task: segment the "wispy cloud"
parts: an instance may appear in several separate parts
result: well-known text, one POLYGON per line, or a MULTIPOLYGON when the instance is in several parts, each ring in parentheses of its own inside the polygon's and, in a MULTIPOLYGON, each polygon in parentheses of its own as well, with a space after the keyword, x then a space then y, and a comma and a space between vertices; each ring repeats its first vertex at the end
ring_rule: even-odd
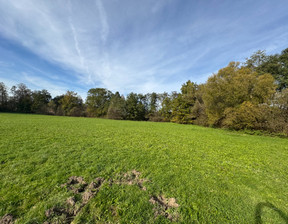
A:
POLYGON ((10 67, 14 65, 14 63, 12 62, 0 61, 0 66, 3 67, 10 67))
POLYGON ((102 26, 101 31, 101 37, 103 42, 105 43, 107 38, 107 36, 109 33, 109 26, 107 20, 106 12, 104 8, 101 0, 96 0, 96 2, 99 14, 100 20, 102 26))
MULTIPOLYGON (((68 0, 47 1, 43 0, 30 0, 12 1, 0 0, 0 36, 18 44, 59 69, 62 73, 53 74, 47 71, 34 61, 26 59, 25 80, 35 86, 40 84, 51 88, 63 90, 67 88, 76 89, 83 92, 83 89, 93 87, 104 87, 114 91, 119 91, 126 93, 132 91, 137 92, 166 91, 179 90, 182 84, 189 79, 193 81, 204 82, 209 75, 232 60, 242 60, 258 49, 267 49, 267 53, 274 53, 286 47, 288 36, 288 21, 286 4, 284 0, 277 0, 278 4, 274 4, 269 1, 258 1, 250 2, 248 7, 247 2, 223 1, 185 1, 161 0, 134 1, 130 0, 118 1, 88 0, 84 2, 68 0), (31 72, 26 71, 30 65, 31 72), (60 80, 65 87, 61 88, 60 80), (35 72, 38 68, 38 78, 35 72)), ((5 63, 11 63, 4 60, 5 56, 0 54, 0 66, 4 67, 5 63)), ((16 65, 17 71, 21 71, 20 65, 16 65)), ((13 54, 17 55, 17 48, 13 54)))

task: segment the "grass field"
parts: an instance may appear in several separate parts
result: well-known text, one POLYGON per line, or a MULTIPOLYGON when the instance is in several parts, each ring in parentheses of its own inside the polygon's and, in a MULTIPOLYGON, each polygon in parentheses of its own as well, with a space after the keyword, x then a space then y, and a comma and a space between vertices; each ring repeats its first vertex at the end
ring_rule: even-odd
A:
MULTIPOLYGON (((74 195, 79 204, 81 200, 80 194, 76 195, 66 187, 60 187, 72 176, 82 176, 87 183, 100 176, 105 180, 94 196, 73 218, 73 223, 224 223, 288 223, 288 140, 275 137, 256 136, 189 125, 182 125, 170 123, 162 123, 119 121, 101 119, 12 114, 0 114, 0 217, 8 213, 13 215, 17 223, 42 223, 48 219, 44 212, 54 207, 62 208, 67 207, 66 199, 74 195), (139 178, 144 179, 142 189, 136 183, 128 184, 122 181, 126 173, 133 170, 140 172, 139 178), (166 211, 161 203, 151 203, 151 198, 162 196, 168 198, 175 198, 179 207, 169 207, 166 211), (168 219, 165 215, 169 214, 172 218, 168 219)), ((60 223, 65 221, 65 215, 61 214, 49 218, 51 223, 60 223)))

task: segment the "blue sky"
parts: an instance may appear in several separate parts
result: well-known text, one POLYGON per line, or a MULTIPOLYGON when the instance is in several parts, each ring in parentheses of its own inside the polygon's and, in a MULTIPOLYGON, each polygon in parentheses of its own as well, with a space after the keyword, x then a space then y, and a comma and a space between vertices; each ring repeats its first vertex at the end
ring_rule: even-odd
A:
POLYGON ((224 0, 72 0, 0 0, 0 80, 10 87, 20 82, 24 83, 31 89, 46 89, 54 96, 64 93, 68 90, 76 91, 85 99, 87 91, 91 88, 101 87, 124 94, 131 92, 143 93, 152 92, 164 92, 179 91, 182 84, 189 79, 194 82, 201 83, 205 82, 209 76, 225 66, 231 61, 243 61, 258 49, 265 50, 268 54, 279 53, 288 46, 288 0, 244 0, 238 1, 224 0))

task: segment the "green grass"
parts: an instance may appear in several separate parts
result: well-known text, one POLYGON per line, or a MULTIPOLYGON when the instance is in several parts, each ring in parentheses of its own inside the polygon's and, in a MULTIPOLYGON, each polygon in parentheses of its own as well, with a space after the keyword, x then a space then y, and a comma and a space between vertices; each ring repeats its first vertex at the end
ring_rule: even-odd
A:
POLYGON ((149 182, 143 183, 148 191, 142 191, 135 185, 104 185, 99 192, 81 211, 75 218, 74 223, 171 223, 168 219, 160 216, 154 217, 153 205, 149 201, 151 195, 163 195, 176 198, 180 207, 175 210, 179 215, 178 223, 288 223, 288 139, 273 137, 257 136, 189 125, 182 125, 170 123, 162 123, 119 121, 101 119, 12 114, 0 114, 0 217, 9 212, 17 219, 17 223, 43 223, 45 219, 45 211, 56 205, 62 206, 71 194, 59 186, 71 176, 82 176, 88 182, 97 177, 114 178, 128 171, 135 169, 141 173, 141 178, 148 178, 149 182))

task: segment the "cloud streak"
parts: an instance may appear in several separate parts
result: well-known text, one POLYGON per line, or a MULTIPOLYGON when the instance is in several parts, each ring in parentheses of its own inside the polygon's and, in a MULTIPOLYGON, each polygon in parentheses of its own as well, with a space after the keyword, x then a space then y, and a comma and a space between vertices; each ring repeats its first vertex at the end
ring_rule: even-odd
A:
POLYGON ((96 4, 99 12, 100 21, 102 26, 101 33, 101 37, 103 42, 105 43, 108 35, 109 33, 109 26, 107 21, 106 12, 104 8, 101 0, 96 0, 96 4))
MULTIPOLYGON (((156 2, 151 0, 143 1, 126 0, 122 1, 114 0, 109 1, 93 0, 88 0, 84 3, 79 1, 61 0, 50 1, 40 0, 30 0, 12 1, 0 0, 0 36, 24 48, 50 64, 43 68, 36 61, 25 59, 25 69, 19 65, 10 66, 10 72, 14 75, 16 71, 25 72, 26 81, 34 85, 41 83, 45 86, 53 87, 53 81, 59 89, 59 79, 71 89, 87 89, 93 87, 104 87, 114 91, 119 91, 123 93, 134 92, 168 91, 179 90, 182 83, 188 80, 202 82, 213 72, 226 65, 230 60, 240 60, 248 56, 254 51, 261 49, 274 53, 287 47, 288 31, 288 24, 287 9, 280 4, 285 5, 285 1, 277 0, 278 4, 274 4, 269 1, 256 1, 252 3, 242 2, 221 1, 221 3, 214 1, 186 1, 160 0, 156 2), (38 79, 36 79, 35 69, 38 69, 38 79)), ((0 66, 11 62, 0 53, 0 66)), ((19 53, 16 47, 12 51, 15 58, 19 53)))

